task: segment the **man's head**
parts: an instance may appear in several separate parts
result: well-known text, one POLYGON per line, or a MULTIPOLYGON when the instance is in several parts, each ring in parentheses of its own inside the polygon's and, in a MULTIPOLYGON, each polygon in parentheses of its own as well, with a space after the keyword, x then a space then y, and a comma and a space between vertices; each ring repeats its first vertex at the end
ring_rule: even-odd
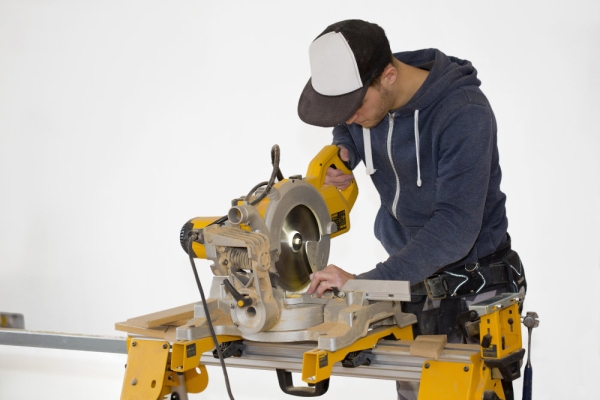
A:
POLYGON ((317 126, 330 127, 343 123, 354 117, 356 111, 366 99, 367 91, 392 61, 392 54, 388 40, 382 28, 375 24, 359 20, 347 20, 330 25, 314 40, 309 49, 311 76, 301 95, 298 107, 299 117, 306 123, 317 126))

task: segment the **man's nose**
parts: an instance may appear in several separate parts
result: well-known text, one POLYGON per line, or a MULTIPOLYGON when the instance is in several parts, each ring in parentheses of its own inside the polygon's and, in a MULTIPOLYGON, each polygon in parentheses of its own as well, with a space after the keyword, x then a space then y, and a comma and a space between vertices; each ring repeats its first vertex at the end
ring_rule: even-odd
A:
POLYGON ((358 115, 357 115, 356 111, 350 118, 350 120, 349 118, 346 122, 348 125, 353 123, 356 119, 358 115))

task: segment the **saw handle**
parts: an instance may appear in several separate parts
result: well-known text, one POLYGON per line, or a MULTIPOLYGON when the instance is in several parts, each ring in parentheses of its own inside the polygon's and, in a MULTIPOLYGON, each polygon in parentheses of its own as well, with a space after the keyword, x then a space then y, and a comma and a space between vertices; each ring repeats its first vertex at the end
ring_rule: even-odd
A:
MULTIPOLYGON (((315 156, 309 165, 306 175, 306 180, 313 181, 313 185, 319 190, 324 185, 327 171, 330 167, 341 170, 345 174, 352 174, 352 172, 347 164, 339 157, 339 147, 335 145, 327 145, 315 156)), ((349 209, 351 209, 358 195, 358 187, 355 179, 350 184, 346 189, 339 191, 339 192, 345 200, 348 205, 349 209)))
POLYGON ((276 369, 277 374, 280 388, 284 393, 295 396, 304 397, 313 397, 320 396, 326 393, 328 389, 329 385, 329 378, 328 378, 317 383, 313 386, 305 387, 298 387, 294 386, 293 382, 293 378, 291 372, 283 369, 276 369))
MULTIPOLYGON (((340 154, 341 150, 338 146, 332 145, 335 149, 335 153, 331 157, 331 163, 328 168, 339 169, 345 174, 348 175, 354 174, 351 169, 349 163, 341 159, 340 154)), ((326 176, 327 169, 326 167, 325 172, 326 176)))

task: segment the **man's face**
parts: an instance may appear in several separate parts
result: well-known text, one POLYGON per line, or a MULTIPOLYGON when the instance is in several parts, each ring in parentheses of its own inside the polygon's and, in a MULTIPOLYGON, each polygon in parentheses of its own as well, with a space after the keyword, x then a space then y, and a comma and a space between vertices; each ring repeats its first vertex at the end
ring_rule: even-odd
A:
POLYGON ((347 122, 349 124, 356 123, 366 128, 371 128, 379 124, 379 123, 391 109, 393 105, 393 96, 390 90, 381 85, 371 86, 368 89, 361 105, 347 122))

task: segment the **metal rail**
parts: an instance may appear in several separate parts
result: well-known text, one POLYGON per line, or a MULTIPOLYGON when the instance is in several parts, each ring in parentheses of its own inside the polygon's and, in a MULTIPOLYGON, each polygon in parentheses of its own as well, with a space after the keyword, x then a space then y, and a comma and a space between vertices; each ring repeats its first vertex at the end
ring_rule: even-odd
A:
POLYGON ((4 345, 71 350, 111 353, 127 354, 126 338, 122 337, 112 337, 61 333, 38 331, 32 331, 20 329, 0 329, 0 345, 4 345))
MULTIPOLYGON (((341 376, 388 380, 420 381, 422 368, 426 358, 410 355, 410 341, 381 340, 371 351, 373 357, 369 366, 362 366, 355 368, 345 368, 339 363, 333 366, 332 375, 341 376)), ((0 345, 5 345, 112 353, 127 354, 126 337, 118 337, 96 336, 25 330, 19 329, 0 329, 0 345)), ((226 366, 231 367, 265 370, 283 369, 292 372, 300 373, 302 369, 303 353, 315 349, 315 344, 307 343, 268 343, 243 341, 241 346, 243 353, 241 357, 231 357, 226 359, 226 366)), ((447 344, 438 360, 443 361, 468 363, 472 354, 481 352, 479 345, 447 344)), ((219 361, 213 357, 212 352, 206 352, 201 357, 200 363, 207 366, 219 366, 219 361)))

